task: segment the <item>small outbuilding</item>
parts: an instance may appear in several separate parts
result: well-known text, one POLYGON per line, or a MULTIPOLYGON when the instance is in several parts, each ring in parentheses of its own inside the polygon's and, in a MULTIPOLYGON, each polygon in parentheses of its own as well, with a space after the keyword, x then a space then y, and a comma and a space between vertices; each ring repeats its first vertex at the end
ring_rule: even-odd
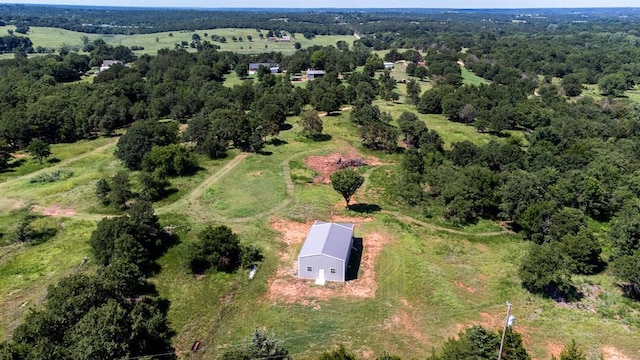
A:
POLYGON ((306 279, 315 279, 317 284, 323 285, 325 281, 345 282, 348 268, 349 260, 353 244, 354 225, 345 223, 335 223, 316 221, 312 226, 303 245, 298 257, 298 277, 306 279))
POLYGON ((279 64, 275 63, 250 63, 248 67, 248 73, 252 75, 256 73, 258 70, 260 66, 262 66, 268 68, 272 74, 276 74, 280 72, 279 64))
POLYGON ((308 69, 306 72, 307 79, 309 80, 313 80, 317 78, 319 78, 325 75, 325 71, 323 70, 318 70, 308 69))

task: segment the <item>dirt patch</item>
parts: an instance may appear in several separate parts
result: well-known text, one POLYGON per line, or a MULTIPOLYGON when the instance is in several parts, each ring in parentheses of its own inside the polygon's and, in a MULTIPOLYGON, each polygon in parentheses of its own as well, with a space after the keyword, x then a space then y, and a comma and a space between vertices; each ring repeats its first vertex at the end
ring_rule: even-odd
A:
POLYGON ((55 204, 48 207, 35 206, 33 210, 40 212, 45 216, 60 217, 70 217, 76 214, 75 210, 71 208, 64 208, 59 204, 55 204))
POLYGON ((360 265, 360 274, 357 279, 342 283, 327 282, 324 286, 316 286, 312 280, 305 280, 297 278, 297 253, 300 244, 302 244, 312 223, 308 222, 303 223, 278 219, 271 222, 271 227, 282 234, 280 240, 287 245, 287 249, 278 254, 284 263, 277 268, 275 276, 268 283, 268 289, 264 299, 271 302, 283 301, 287 303, 296 303, 320 309, 319 302, 336 297, 342 297, 369 298, 374 297, 377 289, 374 266, 377 257, 384 245, 390 241, 391 237, 386 234, 376 233, 363 234, 363 254, 360 265))
POLYGON ((489 330, 495 331, 502 328, 504 324, 504 314, 500 314, 498 313, 492 314, 485 312, 480 312, 481 319, 482 320, 468 323, 460 323, 456 325, 456 335, 461 332, 475 325, 479 325, 489 330))
POLYGON ((309 169, 317 173, 313 180, 316 183, 330 183, 330 176, 333 172, 350 167, 356 167, 368 165, 379 165, 383 164, 380 160, 372 156, 366 157, 362 157, 355 148, 350 148, 342 153, 333 153, 322 156, 309 156, 304 162, 308 169, 309 169))
POLYGON ((457 280, 453 283, 458 287, 464 289, 469 292, 471 293, 475 293, 477 291, 473 287, 465 285, 465 284, 458 280, 457 280))
POLYGON ((622 353, 621 351, 614 347, 610 346, 605 346, 601 348, 601 349, 603 357, 604 360, 631 360, 632 358, 622 353))
POLYGON ((548 356, 552 355, 558 357, 562 351, 565 345, 561 343, 556 341, 550 341, 545 347, 546 352, 548 356))
POLYGON ((247 174, 248 176, 255 177, 260 177, 264 175, 264 172, 262 171, 253 171, 255 172, 251 172, 247 174))
MULTIPOLYGON (((345 216, 335 215, 335 214, 330 216, 329 221, 332 222, 353 223, 358 223, 369 222, 373 220, 373 218, 371 217, 361 217, 345 216)), ((340 205, 344 206, 342 203, 340 205)))
POLYGON ((304 160, 306 166, 317 174, 312 180, 316 183, 330 183, 330 176, 333 172, 350 167, 357 167, 367 165, 363 158, 352 154, 334 153, 322 156, 311 156, 304 160))
POLYGON ((427 346, 431 344, 430 339, 424 335, 423 327, 416 322, 416 317, 406 310, 404 309, 400 309, 389 319, 385 320, 384 327, 385 330, 398 330, 407 335, 406 336, 414 339, 419 342, 421 346, 427 346))

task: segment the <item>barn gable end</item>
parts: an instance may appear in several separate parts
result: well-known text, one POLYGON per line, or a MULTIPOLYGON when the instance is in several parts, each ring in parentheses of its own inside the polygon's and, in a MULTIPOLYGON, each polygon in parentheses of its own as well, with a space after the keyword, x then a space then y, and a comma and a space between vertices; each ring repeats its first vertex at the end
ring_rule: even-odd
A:
POLYGON ((321 277, 328 281, 333 281, 342 282, 346 281, 346 273, 349 262, 349 258, 353 244, 353 233, 354 225, 343 223, 332 223, 316 221, 311 228, 302 247, 298 257, 298 277, 309 279, 317 279, 321 277))

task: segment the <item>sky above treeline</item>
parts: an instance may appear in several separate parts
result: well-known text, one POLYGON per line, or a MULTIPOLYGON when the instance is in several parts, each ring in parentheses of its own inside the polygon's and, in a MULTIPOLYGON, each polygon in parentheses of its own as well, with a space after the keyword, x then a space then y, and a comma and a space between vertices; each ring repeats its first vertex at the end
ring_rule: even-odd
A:
POLYGON ((27 4, 68 5, 113 6, 148 7, 171 7, 182 8, 186 7, 209 8, 455 8, 465 9, 482 8, 580 8, 603 7, 640 7, 640 0, 505 0, 396 0, 392 1, 384 0, 316 0, 312 1, 290 0, 269 1, 259 0, 246 0, 233 2, 218 0, 0 0, 0 3, 27 4))

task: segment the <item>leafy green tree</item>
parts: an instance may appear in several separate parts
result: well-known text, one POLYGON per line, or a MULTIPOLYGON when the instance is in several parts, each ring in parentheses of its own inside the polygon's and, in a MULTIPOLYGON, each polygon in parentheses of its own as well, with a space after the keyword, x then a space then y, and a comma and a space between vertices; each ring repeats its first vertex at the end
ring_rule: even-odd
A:
POLYGON ((130 330, 131 326, 129 320, 127 312, 123 307, 114 300, 110 300, 105 304, 100 307, 91 309, 87 313, 73 328, 68 336, 70 343, 70 353, 73 359, 87 360, 91 359, 102 360, 108 360, 130 356, 129 344, 130 330))
POLYGON ((123 258, 118 258, 103 269, 99 276, 106 289, 120 297, 136 297, 148 293, 150 288, 152 288, 145 278, 145 276, 137 264, 130 262, 123 258))
POLYGON ((322 134, 323 128, 323 124, 322 120, 319 116, 317 111, 313 110, 303 111, 300 117, 299 123, 302 127, 304 135, 309 138, 316 138, 322 134))
POLYGON ((35 234, 36 236, 36 231, 31 224, 36 218, 36 216, 33 212, 33 204, 29 203, 22 206, 18 209, 12 212, 18 216, 18 221, 15 227, 11 236, 13 241, 19 243, 27 243, 34 239, 35 234))
POLYGON ((318 360, 355 360, 357 359, 355 355, 347 351, 345 347, 341 344, 337 349, 330 351, 322 353, 318 358, 318 360))
POLYGON ((219 356, 218 360, 244 360, 263 359, 286 360, 290 359, 288 351, 280 345, 273 335, 269 335, 264 331, 256 328, 252 336, 245 346, 226 351, 219 356))
POLYGON ((398 129, 383 119, 386 117, 390 118, 391 117, 384 113, 380 121, 370 122, 362 126, 359 130, 363 145, 368 148, 376 150, 381 150, 390 153, 396 152, 397 147, 398 129))
POLYGON ((569 343, 565 345, 558 358, 552 355, 552 360, 587 360, 586 356, 573 339, 569 343))
POLYGON ((163 123, 151 121, 140 121, 133 124, 124 135, 121 136, 118 142, 115 154, 129 169, 138 170, 142 168, 143 159, 154 146, 164 146, 177 143, 178 137, 178 127, 176 123, 171 122, 163 123))
POLYGON ((571 97, 579 96, 582 91, 582 83, 579 76, 574 74, 566 74, 562 79, 561 85, 563 89, 566 96, 571 97))
POLYGON ((416 104, 416 108, 420 113, 427 114, 443 114, 443 101, 446 97, 454 92, 455 88, 451 86, 447 85, 438 85, 433 88, 426 91, 422 94, 419 100, 416 104))
POLYGON ((7 168, 9 162, 12 157, 9 146, 7 144, 5 139, 1 138, 0 139, 0 171, 1 171, 7 168))
POLYGON ((37 159, 41 165, 45 159, 51 155, 50 146, 49 144, 39 139, 35 138, 30 141, 30 142, 26 149, 33 157, 37 159))
POLYGON ((158 172, 153 172, 141 171, 138 176, 138 180, 141 186, 141 195, 153 201, 161 199, 167 192, 167 189, 170 185, 169 181, 163 176, 158 172))
POLYGON ((280 129, 284 124, 286 120, 286 115, 283 109, 279 106, 275 104, 267 104, 259 111, 259 123, 263 130, 265 135, 271 135, 276 136, 280 131, 280 129))
POLYGON ((410 104, 417 104, 420 98, 421 91, 421 87, 419 82, 415 79, 411 79, 407 81, 406 86, 406 93, 410 104))
POLYGON ((109 199, 108 194, 110 193, 111 189, 108 179, 102 178, 97 181, 95 191, 98 198, 103 205, 108 205, 110 200, 109 199))
MULTIPOLYGON (((443 346, 440 352, 428 357, 428 360, 470 359, 485 360, 490 360, 496 358, 500 348, 500 343, 501 333, 495 333, 486 329, 481 326, 476 325, 469 328, 459 334, 457 338, 450 338, 443 346)), ((529 360, 530 357, 524 348, 520 334, 508 327, 506 336, 509 340, 505 345, 503 349, 502 358, 509 360, 529 360)))
POLYGON ((131 186, 128 172, 124 171, 119 171, 113 176, 109 185, 111 190, 108 194, 109 203, 113 205, 122 210, 126 208, 127 201, 131 198, 133 194, 131 190, 131 186))
POLYGON ((197 165, 196 160, 186 148, 177 144, 172 144, 164 146, 153 146, 147 155, 144 157, 142 165, 143 169, 148 172, 157 172, 159 176, 163 177, 168 176, 182 176, 187 174, 192 171, 197 165))
POLYGON ((420 147, 420 140, 428 131, 427 127, 414 113, 404 111, 399 117, 397 121, 400 128, 400 132, 404 135, 404 140, 405 144, 409 147, 420 147))
POLYGON ((248 65, 245 63, 239 63, 235 65, 234 70, 239 79, 245 79, 248 75, 248 65))
POLYGON ((571 279, 571 262, 563 252, 558 242, 551 242, 540 245, 533 245, 528 253, 523 259, 519 269, 519 275, 524 288, 533 293, 549 296, 554 296, 561 295, 570 299, 575 296, 575 288, 571 279))
POLYGON ((602 76, 598 82, 598 87, 601 94, 607 96, 622 96, 624 92, 628 89, 628 85, 624 74, 620 73, 614 73, 602 76))
POLYGON ((612 262, 613 269, 617 278, 623 282, 623 288, 626 295, 634 299, 640 299, 640 271, 637 266, 640 262, 640 250, 637 250, 629 255, 624 255, 616 258, 612 262))
POLYGON ((201 274, 213 267, 216 271, 233 272, 239 267, 241 261, 242 251, 238 237, 231 229, 225 226, 221 226, 213 227, 209 225, 202 231, 198 235, 198 241, 190 244, 186 254, 188 267, 191 272, 195 274, 201 274))
POLYGON ((348 169, 339 170, 330 175, 330 179, 334 190, 341 194, 345 200, 346 204, 346 208, 349 209, 349 201, 351 197, 360 187, 363 183, 364 179, 356 170, 347 168, 348 169))

